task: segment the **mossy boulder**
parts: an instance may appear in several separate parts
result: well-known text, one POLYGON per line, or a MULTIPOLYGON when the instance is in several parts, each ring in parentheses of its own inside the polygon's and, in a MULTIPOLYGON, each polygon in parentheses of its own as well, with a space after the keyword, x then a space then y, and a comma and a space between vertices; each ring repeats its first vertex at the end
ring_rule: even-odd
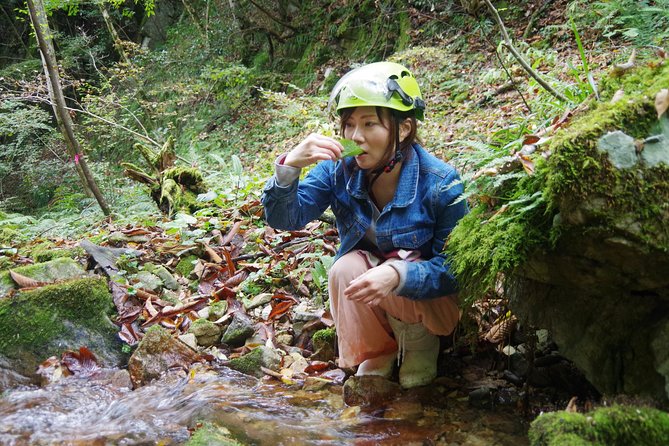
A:
MULTIPOLYGON (((12 271, 39 282, 47 282, 47 283, 76 278, 85 277, 86 273, 80 265, 74 260, 70 258, 64 257, 52 260, 47 262, 13 268, 12 271)), ((11 290, 16 288, 16 284, 12 279, 8 270, 4 271, 0 271, 0 297, 4 296, 11 290)))
POLYGON ((532 422, 528 435, 532 446, 626 446, 630 445, 641 446, 653 446, 669 443, 669 414, 653 408, 615 405, 611 407, 606 407, 584 414, 561 411, 542 414, 532 422))
POLYGON ((222 331, 221 328, 209 320, 200 318, 193 322, 190 327, 187 333, 191 333, 196 337, 198 345, 207 347, 218 344, 221 338, 222 331))
POLYGON ((67 248, 59 247, 49 242, 44 242, 31 247, 29 253, 30 257, 36 262, 41 263, 64 257, 71 258, 75 258, 84 254, 84 250, 79 247, 67 248))
POLYGON ((502 278, 513 311, 525 325, 549 329, 562 354, 575 363, 598 390, 606 394, 624 393, 651 397, 669 405, 669 223, 669 120, 666 113, 660 118, 654 104, 658 92, 669 85, 669 63, 642 67, 624 76, 604 79, 600 101, 588 103, 546 143, 529 155, 534 166, 533 174, 511 170, 508 175, 497 169, 492 178, 499 186, 490 188, 469 214, 460 221, 451 234, 446 250, 462 290, 463 300, 469 303, 499 286, 502 278), (621 89, 626 93, 617 102, 610 99, 621 89))
POLYGON ((669 341, 669 288, 669 143, 664 154, 658 152, 657 141, 669 141, 669 122, 666 113, 659 119, 654 104, 655 95, 669 84, 669 63, 655 68, 644 68, 632 75, 637 80, 631 88, 623 81, 609 80, 611 93, 618 87, 634 89, 617 102, 598 103, 555 137, 550 146, 551 155, 541 174, 546 206, 539 208, 535 227, 527 229, 526 246, 533 247, 507 272, 512 309, 527 323, 549 329, 561 352, 579 367, 600 392, 607 394, 625 393, 655 398, 664 403, 669 403, 669 341), (643 156, 646 150, 654 151, 651 157, 643 156))
POLYGON ((110 321, 109 316, 114 308, 111 295, 107 286, 106 280, 99 278, 84 278, 46 286, 27 291, 21 291, 10 298, 0 300, 0 354, 8 359, 13 369, 20 373, 29 375, 34 373, 38 364, 50 356, 59 354, 65 350, 77 350, 83 346, 88 347, 103 365, 118 366, 124 362, 124 356, 121 350, 122 344, 117 336, 118 328, 110 321))
POLYGON ((312 337, 312 343, 314 352, 312 358, 317 360, 326 361, 334 360, 335 354, 336 333, 334 328, 327 328, 315 332, 312 337))

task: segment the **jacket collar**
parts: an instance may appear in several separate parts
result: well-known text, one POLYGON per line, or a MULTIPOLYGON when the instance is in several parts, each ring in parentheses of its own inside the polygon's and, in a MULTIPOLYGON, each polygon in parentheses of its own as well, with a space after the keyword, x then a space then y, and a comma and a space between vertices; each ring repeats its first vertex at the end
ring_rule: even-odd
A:
MULTIPOLYGON (((399 177, 399 183, 394 198, 389 204, 391 207, 405 207, 411 204, 415 200, 417 191, 419 172, 419 157, 417 152, 420 146, 414 142, 407 158, 403 160, 401 167, 402 171, 399 177)), ((369 196, 365 186, 365 171, 361 170, 357 170, 347 183, 347 192, 353 197, 366 200, 369 196)))

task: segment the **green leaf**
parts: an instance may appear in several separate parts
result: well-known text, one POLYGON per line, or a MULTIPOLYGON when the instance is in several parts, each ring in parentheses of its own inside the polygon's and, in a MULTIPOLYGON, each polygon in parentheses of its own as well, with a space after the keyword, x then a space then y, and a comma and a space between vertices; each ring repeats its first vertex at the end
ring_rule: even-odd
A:
POLYGON ((341 154, 342 159, 343 157, 356 156, 365 153, 365 151, 353 141, 349 139, 341 139, 340 142, 344 148, 344 150, 341 154))

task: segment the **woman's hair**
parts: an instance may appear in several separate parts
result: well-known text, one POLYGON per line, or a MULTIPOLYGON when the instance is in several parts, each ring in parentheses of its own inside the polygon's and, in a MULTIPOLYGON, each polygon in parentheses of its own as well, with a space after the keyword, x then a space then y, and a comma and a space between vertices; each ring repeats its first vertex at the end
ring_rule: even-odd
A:
MULTIPOLYGON (((374 170, 379 169, 383 169, 391 159, 396 146, 396 139, 399 138, 399 126, 405 119, 409 119, 411 127, 410 132, 400 144, 399 149, 406 159, 411 146, 415 142, 419 142, 417 135, 417 122, 414 110, 411 110, 403 112, 388 108, 377 106, 376 111, 377 116, 384 126, 387 126, 391 136, 388 147, 386 149, 386 156, 374 170)), ((355 110, 355 108, 348 108, 342 110, 340 118, 340 135, 344 137, 344 131, 345 123, 355 110)))

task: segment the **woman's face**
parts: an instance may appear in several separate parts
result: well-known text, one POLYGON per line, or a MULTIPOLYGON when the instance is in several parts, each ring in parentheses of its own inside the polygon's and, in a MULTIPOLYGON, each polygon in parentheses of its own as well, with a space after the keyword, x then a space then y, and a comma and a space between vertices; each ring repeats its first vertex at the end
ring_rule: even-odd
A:
POLYGON ((378 117, 376 107, 367 106, 363 107, 357 107, 350 116, 343 122, 344 133, 344 137, 352 140, 358 144, 366 152, 355 157, 356 162, 361 169, 371 169, 379 166, 381 162, 387 159, 386 153, 388 149, 391 139, 391 132, 389 128, 389 118, 384 116, 382 120, 378 117))

